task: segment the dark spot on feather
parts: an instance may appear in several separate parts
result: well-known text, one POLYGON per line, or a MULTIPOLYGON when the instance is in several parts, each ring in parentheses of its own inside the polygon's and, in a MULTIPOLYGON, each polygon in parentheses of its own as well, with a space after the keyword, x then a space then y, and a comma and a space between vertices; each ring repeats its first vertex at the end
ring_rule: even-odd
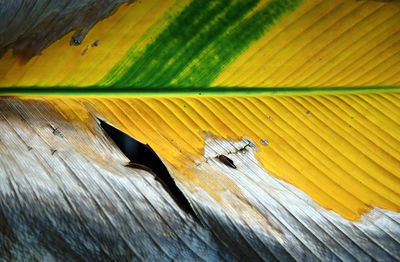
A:
POLYGON ((56 136, 62 137, 62 138, 64 137, 60 131, 59 131, 58 127, 56 127, 51 124, 49 124, 50 128, 52 129, 52 133, 56 136))
POLYGON ((234 164, 233 160, 232 160, 226 156, 224 155, 220 155, 216 157, 224 164, 232 168, 236 169, 236 165, 234 164))
POLYGON ((238 152, 242 152, 247 151, 247 147, 252 147, 253 145, 251 142, 246 139, 246 140, 244 141, 248 143, 243 147, 236 151, 238 152))
POLYGON ((81 55, 82 56, 87 52, 88 48, 87 46, 82 52, 81 55))

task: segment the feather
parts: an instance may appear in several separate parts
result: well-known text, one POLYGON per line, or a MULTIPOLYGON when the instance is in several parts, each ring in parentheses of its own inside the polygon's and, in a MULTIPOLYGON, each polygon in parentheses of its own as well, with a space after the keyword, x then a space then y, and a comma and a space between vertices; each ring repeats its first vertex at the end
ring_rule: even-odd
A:
POLYGON ((0 112, 0 257, 7 261, 57 260, 68 261, 293 261, 374 261, 400 261, 400 113, 400 45, 400 6, 397 1, 223 0, 212 1, 170 0, 117 1, 93 0, 65 2, 37 0, 30 3, 11 1, 0 6, 0 112), (104 132, 98 119, 149 149, 169 174, 161 178, 158 171, 147 162, 128 155, 129 144, 116 141, 104 132), (177 192, 185 202, 176 201, 177 192))

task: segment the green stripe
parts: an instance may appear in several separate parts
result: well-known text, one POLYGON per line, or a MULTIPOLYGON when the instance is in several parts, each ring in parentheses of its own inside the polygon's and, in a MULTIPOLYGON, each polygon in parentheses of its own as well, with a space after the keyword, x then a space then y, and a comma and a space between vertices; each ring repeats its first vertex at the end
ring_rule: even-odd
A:
POLYGON ((135 50, 130 50, 127 57, 111 71, 104 81, 109 82, 109 79, 115 80, 113 85, 122 86, 132 86, 141 76, 155 72, 189 42, 195 37, 197 32, 208 23, 229 4, 229 0, 218 1, 206 0, 200 1, 192 1, 167 27, 146 49, 142 54, 135 54, 135 50), (120 71, 126 71, 121 76, 120 71))
POLYGON ((239 0, 235 1, 223 0, 203 0, 191 2, 167 27, 152 43, 147 46, 143 53, 135 55, 132 50, 123 61, 113 68, 107 76, 100 83, 109 83, 113 86, 120 87, 146 88, 179 87, 208 87, 212 82, 222 71, 224 66, 230 63, 252 43, 257 40, 278 20, 285 14, 293 10, 300 4, 301 0, 273 0, 264 7, 247 18, 243 18, 259 4, 259 0, 239 0))
POLYGON ((190 65, 183 74, 178 77, 177 84, 181 86, 194 85, 200 87, 205 87, 210 85, 218 76, 223 70, 224 67, 233 61, 255 41, 262 37, 268 29, 287 13, 294 10, 300 3, 300 0, 272 0, 268 5, 248 18, 242 21, 239 26, 236 27, 211 48, 205 51, 205 55, 201 57, 201 63, 190 65))

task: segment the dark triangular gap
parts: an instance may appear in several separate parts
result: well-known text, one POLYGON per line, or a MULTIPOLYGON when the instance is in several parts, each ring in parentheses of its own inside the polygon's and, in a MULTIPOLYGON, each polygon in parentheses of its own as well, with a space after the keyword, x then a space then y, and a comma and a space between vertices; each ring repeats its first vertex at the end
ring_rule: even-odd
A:
POLYGON ((115 143, 131 162, 131 163, 126 166, 130 167, 143 169, 151 172, 164 188, 171 196, 178 205, 178 206, 191 215, 197 220, 195 213, 189 202, 180 189, 179 189, 174 180, 161 160, 152 148, 148 145, 140 142, 102 120, 98 118, 100 125, 106 133, 115 143))

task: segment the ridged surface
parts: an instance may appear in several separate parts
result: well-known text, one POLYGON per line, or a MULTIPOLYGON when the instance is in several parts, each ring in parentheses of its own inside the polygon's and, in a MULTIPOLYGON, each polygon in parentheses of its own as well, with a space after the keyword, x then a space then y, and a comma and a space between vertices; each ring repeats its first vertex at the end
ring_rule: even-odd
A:
MULTIPOLYGON (((8 261, 54 260, 71 261, 85 260, 92 261, 278 261, 392 261, 400 259, 400 238, 399 213, 375 207, 358 221, 350 221, 334 212, 324 209, 302 191, 265 171, 259 162, 266 151, 250 137, 237 141, 216 138, 209 134, 204 136, 200 155, 188 169, 176 169, 177 163, 168 161, 172 149, 162 150, 167 142, 174 143, 174 148, 181 151, 181 165, 184 161, 186 147, 178 138, 171 139, 166 127, 160 128, 157 137, 149 131, 141 138, 147 139, 167 165, 196 212, 199 221, 194 220, 179 208, 155 177, 146 171, 125 167, 127 160, 103 132, 94 118, 98 114, 92 106, 115 108, 111 103, 132 104, 140 100, 80 100, 58 99, 56 103, 69 102, 72 106, 57 112, 48 102, 19 99, 0 99, 0 167, 0 226, 0 256, 8 261), (59 112, 67 116, 91 112, 84 123, 65 119, 59 112), (215 157, 221 154, 231 158, 237 168, 226 166, 215 157), (86 105, 79 109, 72 102, 86 105)), ((148 123, 154 118, 160 123, 167 120, 164 114, 146 113, 142 106, 134 106, 124 111, 135 119, 136 114, 147 115, 148 123)), ((196 99, 201 105, 224 104, 216 98, 196 99)), ((267 147, 274 151, 280 145, 285 148, 284 142, 275 141, 272 134, 267 147)), ((168 103, 164 101, 140 101, 145 105, 168 103)), ((197 112, 209 118, 210 111, 197 108, 197 112)), ((342 179, 338 184, 345 185, 348 174, 340 173, 342 179)), ((127 124, 130 132, 140 131, 140 127, 127 124)), ((188 133, 189 125, 179 129, 182 136, 188 133)), ((172 124, 178 120, 165 112, 172 124)), ((110 113, 107 119, 119 125, 110 113)), ((336 189, 335 195, 343 194, 343 189, 336 189)), ((376 185, 371 185, 370 195, 373 195, 376 185)), ((186 101, 188 109, 195 103, 186 101)), ((273 162, 273 158, 265 161, 263 165, 273 162)), ((170 103, 179 103, 171 97, 170 103)), ((325 183, 323 174, 318 178, 325 183)), ((189 116, 196 120, 195 112, 189 116)), ((218 121, 222 124, 228 125, 227 121, 218 121)), ((144 128, 147 121, 140 121, 144 128)), ((217 129, 209 128, 218 135, 217 129)), ((322 144, 319 150, 326 151, 322 144)), ((306 176, 304 171, 297 176, 306 176)), ((360 197, 354 189, 354 196, 360 197)), ((195 139, 189 135, 186 139, 195 139)), ((287 167, 288 163, 279 163, 287 167)))
MULTIPOLYGON (((374 206, 399 212, 400 200, 400 168, 399 98, 398 94, 355 94, 351 95, 301 96, 248 96, 200 97, 106 98, 39 98, 52 103, 68 120, 83 124, 93 115, 103 118, 140 141, 150 144, 180 175, 177 180, 201 182, 191 169, 197 161, 202 161, 205 131, 219 138, 239 140, 243 137, 247 137, 254 141, 258 149, 256 155, 263 167, 271 174, 292 184, 308 194, 319 204, 327 209, 331 209, 350 220, 357 220, 374 206), (261 139, 268 141, 268 145, 262 144, 261 139)), ((218 189, 218 184, 200 184, 211 194, 218 189)))
POLYGON ((305 1, 297 10, 285 18, 255 43, 234 62, 213 82, 213 86, 223 85, 234 86, 316 86, 398 86, 400 81, 399 74, 400 66, 399 62, 400 58, 400 5, 398 1, 305 1))
MULTIPOLYGON (((333 206, 334 213, 325 209, 332 201, 320 201, 331 197, 358 216, 354 200, 383 207, 385 194, 381 192, 379 182, 370 180, 384 180, 385 175, 382 170, 389 167, 383 164, 360 181, 355 181, 359 169, 352 167, 330 167, 333 171, 312 173, 312 168, 292 172, 308 153, 297 145, 292 145, 294 140, 309 148, 311 143, 298 138, 291 138, 276 114, 265 125, 279 127, 280 138, 266 128, 264 133, 253 127, 254 133, 249 129, 251 124, 261 127, 260 120, 254 121, 256 114, 252 114, 242 127, 233 119, 238 110, 226 105, 233 101, 237 104, 257 103, 254 98, 116 99, 72 99, 62 98, 47 101, 67 106, 57 112, 48 102, 14 99, 0 100, 0 151, 3 156, 0 161, 0 211, 2 227, 0 242, 1 255, 8 260, 23 261, 47 259, 105 261, 141 261, 146 260, 169 261, 357 261, 394 261, 400 259, 399 247, 400 221, 399 213, 374 207, 358 221, 350 221, 342 217, 348 215, 339 206, 333 206), (150 144, 164 161, 193 207, 201 224, 195 221, 178 207, 171 197, 149 172, 123 166, 128 162, 99 127, 94 116, 104 118, 150 144), (272 165, 284 169, 282 177, 289 181, 291 175, 296 175, 294 183, 314 198, 310 198, 304 192, 267 172, 272 165), (187 148, 190 141, 196 147, 196 127, 189 123, 191 119, 215 135, 205 134, 197 148, 187 148), (228 127, 232 129, 231 137, 244 133, 247 137, 239 141, 225 140, 220 132, 228 127), (215 157, 224 154, 235 163, 236 169, 226 166, 215 157), (168 125, 176 126, 179 120, 188 124, 179 125, 179 137, 169 131, 168 125), (257 134, 268 140, 269 145, 259 145, 257 134), (191 160, 187 152, 198 151, 199 156, 191 160), (130 115, 131 122, 122 117, 121 107, 126 115, 130 115), (200 115, 210 120, 208 124, 199 121, 200 115), (308 181, 306 188, 298 185, 304 180, 308 181), (71 121, 71 117, 78 117, 85 121, 71 121), (320 186, 325 192, 311 191, 320 186), (166 110, 173 104, 178 105, 175 109, 166 110), (148 107, 157 108, 158 113, 152 112, 148 107), (148 125, 158 129, 156 135, 148 125), (362 188, 362 183, 368 184, 369 189, 362 188), (186 107, 178 106, 184 99, 186 107)), ((310 150, 316 160, 325 161, 323 154, 332 148, 342 151, 339 158, 344 158, 350 148, 337 143, 337 139, 335 144, 320 143, 317 150, 310 150)), ((385 105, 396 96, 370 96, 385 105)), ((374 161, 363 161, 363 154, 354 155, 367 169, 374 161)), ((361 141, 369 135, 361 128, 355 128, 361 141)), ((398 179, 386 185, 398 194, 398 179)), ((280 99, 263 97, 256 100, 271 103, 280 99)), ((394 135, 390 127, 381 126, 381 132, 394 135)), ((392 196, 392 209, 398 211, 397 199, 392 196)), ((376 145, 369 148, 374 151, 384 151, 385 147, 376 145)), ((315 108, 309 117, 322 118, 315 108)), ((281 108, 280 112, 290 123, 288 112, 281 108)), ((383 157, 382 152, 371 155, 376 158, 383 157)), ((354 148, 361 147, 360 143, 353 143, 354 148)), ((333 101, 339 97, 325 97, 333 101)), ((363 114, 369 118, 374 118, 372 114, 363 114)), ((388 135, 380 135, 384 141, 388 135)), ((352 97, 341 97, 344 101, 352 97)), ((368 100, 367 96, 358 99, 368 100)))
POLYGON ((32 58, 26 63, 21 63, 20 59, 12 54, 11 50, 6 53, 0 60, 0 86, 49 86, 68 85, 72 84, 80 86, 91 85, 101 80, 116 63, 124 57, 126 53, 132 46, 135 43, 140 46, 141 37, 147 30, 151 31, 156 29, 148 29, 157 22, 156 28, 164 26, 164 23, 161 18, 171 5, 175 4, 175 0, 160 1, 158 0, 148 0, 135 2, 130 5, 124 5, 120 7, 116 13, 109 18, 99 22, 90 30, 79 46, 70 46, 70 39, 73 34, 72 32, 59 40, 43 51, 41 55, 32 58), (97 47, 92 45, 97 41, 97 47))
POLYGON ((93 0, 75 1, 61 0, 57 1, 35 0, 28 1, 18 0, 11 1, 3 0, 0 3, 0 58, 7 50, 13 50, 13 52, 23 62, 25 62, 34 56, 40 55, 41 51, 60 38, 74 30, 74 33, 70 40, 70 45, 79 45, 89 30, 99 21, 109 16, 123 3, 130 2, 129 0, 93 0))
POLYGON ((68 122, 50 107, 42 102, 23 103, 19 101, 0 99, 0 106, 0 216, 0 260, 5 261, 183 261, 223 261, 217 253, 218 247, 210 232, 194 221, 192 217, 183 212, 160 183, 148 172, 127 167, 128 160, 105 134, 98 124, 93 125, 93 133, 87 130, 68 122))
POLYGON ((69 43, 72 33, 62 38, 24 65, 9 51, 0 61, 0 87, 45 87, 66 86, 70 87, 87 86, 144 88, 185 87, 218 87, 222 86, 237 87, 304 87, 399 86, 400 50, 400 5, 398 1, 299 1, 295 0, 275 1, 258 1, 254 0, 238 1, 170 1, 146 0, 123 6, 115 14, 94 26, 80 46, 71 47, 69 43))
POLYGON ((17 239, 2 228, 18 231, 21 250, 29 250, 56 242, 59 248, 43 247, 54 256, 61 250, 73 259, 86 253, 109 260, 125 258, 136 260, 211 260, 264 261, 277 260, 382 261, 399 260, 400 162, 400 73, 400 4, 396 1, 330 1, 264 0, 228 1, 144 0, 121 6, 115 14, 97 24, 90 30, 80 46, 69 46, 72 32, 45 49, 41 55, 24 62, 9 51, 0 60, 0 94, 10 94, 22 87, 32 93, 64 87, 60 92, 76 92, 76 96, 25 96, 1 99, 0 121, 1 165, 0 233, 8 238, 0 238, 0 248, 6 250, 17 239), (101 118, 153 148, 159 155, 194 208, 201 222, 201 227, 185 216, 147 172, 126 171, 125 160, 99 130, 95 117, 101 118), (58 123, 67 135, 60 140, 46 123, 58 123), (237 168, 228 167, 216 158, 222 154, 231 158, 237 168), (233 88, 251 88, 251 94, 239 95, 233 88), (62 219, 65 212, 69 214, 76 228, 62 219), (110 96, 94 96, 101 89, 108 91, 110 96), (79 91, 92 92, 90 96, 79 96, 79 91), (117 96, 120 91, 130 92, 131 96, 117 96), (48 173, 35 179, 38 171, 48 173), (47 232, 48 238, 41 238, 40 232, 47 232), (78 196, 73 204, 68 202, 78 196))

